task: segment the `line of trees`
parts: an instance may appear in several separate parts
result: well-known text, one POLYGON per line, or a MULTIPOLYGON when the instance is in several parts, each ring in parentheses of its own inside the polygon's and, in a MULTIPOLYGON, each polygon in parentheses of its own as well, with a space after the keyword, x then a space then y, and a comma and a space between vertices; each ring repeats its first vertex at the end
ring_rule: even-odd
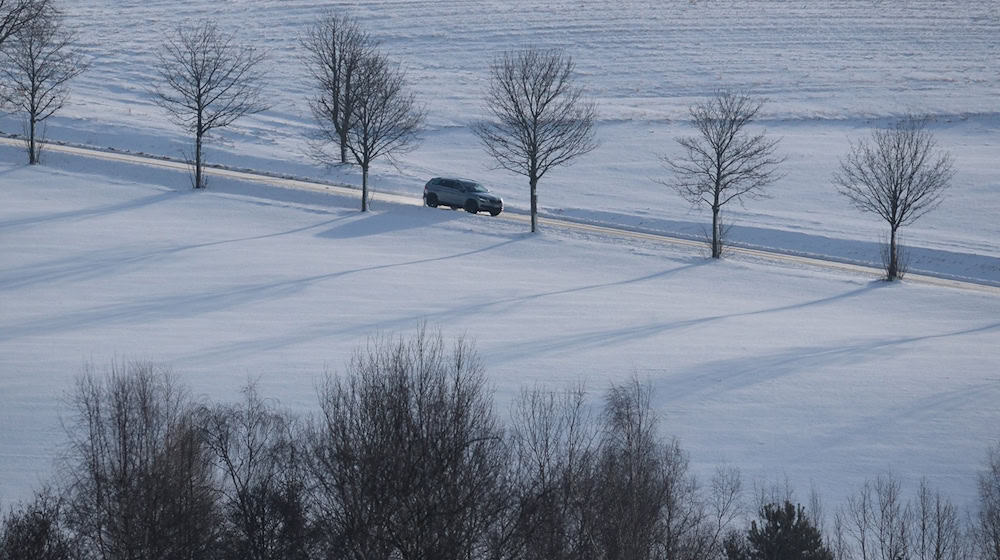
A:
MULTIPOLYGON (((401 67, 384 52, 379 43, 351 16, 331 13, 315 23, 301 41, 315 93, 308 102, 319 132, 309 144, 312 157, 325 166, 353 162, 362 170, 361 212, 369 208, 369 170, 375 159, 392 159, 417 147, 425 117, 401 67)), ((485 119, 473 123, 472 130, 498 167, 528 178, 532 232, 537 231, 538 183, 547 173, 596 149, 594 126, 598 111, 576 80, 573 59, 561 50, 528 49, 508 51, 492 63, 484 103, 485 119)), ((767 197, 766 188, 781 178, 778 140, 751 129, 766 101, 745 91, 721 90, 707 100, 690 107, 690 118, 698 134, 677 138, 680 154, 660 156, 670 178, 659 180, 693 205, 705 205, 713 212, 709 242, 713 259, 723 256, 726 234, 721 212, 728 203, 767 197)), ((205 188, 203 146, 210 133, 270 107, 263 94, 265 53, 207 22, 177 28, 158 51, 158 78, 151 91, 155 102, 182 128, 193 135, 193 187, 205 188)), ((857 209, 877 215, 890 226, 883 262, 888 281, 906 273, 906 261, 897 239, 899 228, 912 223, 939 204, 955 172, 950 154, 939 149, 923 117, 906 117, 888 127, 875 129, 870 138, 854 142, 833 178, 834 185, 857 209)), ((38 163, 38 127, 66 103, 69 81, 87 69, 87 63, 73 48, 74 35, 49 0, 0 0, 0 77, 4 81, 2 103, 24 114, 29 163, 38 163)))
POLYGON ((980 509, 970 518, 924 481, 913 499, 905 499, 899 480, 888 474, 864 484, 828 522, 816 497, 808 510, 793 503, 791 493, 762 492, 753 498, 758 515, 747 523, 741 477, 734 468, 720 468, 704 485, 691 472, 688 456, 676 440, 662 436, 648 387, 634 380, 609 387, 600 406, 592 405, 581 386, 558 391, 526 387, 515 400, 506 426, 499 418, 473 345, 462 338, 449 347, 440 335, 422 329, 410 338, 375 338, 356 352, 342 376, 328 376, 318 390, 319 414, 296 419, 249 383, 240 402, 228 404, 199 403, 170 373, 147 363, 114 363, 106 373, 89 370, 76 381, 66 425, 68 441, 58 477, 28 501, 10 508, 0 524, 0 560, 228 558, 262 560, 322 558, 426 560, 551 560, 583 558, 625 560, 1000 560, 1000 445, 993 450, 979 479, 980 509))

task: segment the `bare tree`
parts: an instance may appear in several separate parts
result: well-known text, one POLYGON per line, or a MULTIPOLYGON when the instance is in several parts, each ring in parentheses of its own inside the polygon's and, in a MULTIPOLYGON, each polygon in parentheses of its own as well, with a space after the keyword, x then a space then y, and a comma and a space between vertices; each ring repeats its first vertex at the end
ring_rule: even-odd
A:
POLYGON ((897 245, 897 229, 910 224, 940 204, 944 192, 949 186, 954 173, 951 155, 939 150, 932 134, 926 129, 927 119, 908 117, 899 121, 891 128, 873 130, 871 140, 852 141, 850 153, 841 161, 839 171, 834 174, 833 181, 839 192, 845 196, 860 210, 876 214, 888 223, 890 230, 889 251, 886 267, 887 280, 892 281, 899 277, 900 261, 897 245))
POLYGON ((873 528, 877 514, 877 510, 871 481, 865 481, 861 488, 847 500, 846 512, 840 518, 844 521, 837 524, 845 527, 844 531, 850 538, 855 546, 846 548, 854 548, 860 556, 860 560, 873 560, 877 558, 875 550, 873 528))
POLYGON ((485 106, 490 118, 474 124, 473 130, 499 167, 527 177, 530 185, 531 231, 537 230, 537 184, 550 169, 564 164, 595 149, 593 126, 596 115, 595 104, 583 98, 583 89, 575 84, 573 59, 561 51, 529 49, 507 52, 491 66, 490 84, 486 93, 485 106))
POLYGON ((932 490, 926 479, 921 479, 915 503, 913 507, 913 525, 910 548, 915 560, 958 560, 964 557, 965 545, 965 537, 957 508, 937 490, 932 490))
POLYGON ((411 340, 376 339, 352 358, 346 377, 330 378, 320 394, 322 414, 309 436, 309 471, 315 490, 318 519, 328 540, 328 553, 351 559, 384 558, 456 560, 479 557, 486 548, 486 539, 502 501, 500 481, 507 463, 505 442, 486 390, 483 370, 470 344, 460 339, 448 354, 440 335, 431 336, 423 328, 411 340))
POLYGON ((598 475, 597 496, 605 522, 594 528, 600 550, 599 557, 617 560, 635 559, 642 560, 651 558, 655 545, 660 541, 661 521, 661 509, 665 503, 669 480, 661 476, 660 462, 662 458, 656 426, 656 420, 652 413, 649 389, 633 379, 630 383, 612 386, 606 395, 598 475))
POLYGON ((598 425, 588 412, 584 388, 580 386, 557 392, 540 388, 522 390, 513 408, 510 432, 513 477, 514 543, 509 557, 528 560, 565 560, 592 556, 590 528, 597 519, 598 512, 593 511, 594 470, 598 443, 598 425))
POLYGON ((909 560, 909 546, 911 518, 912 511, 907 503, 903 500, 900 481, 893 474, 888 474, 876 478, 874 485, 874 493, 877 510, 874 527, 880 555, 880 560, 909 560))
POLYGON ((307 559, 311 544, 308 523, 307 490, 303 482, 302 467, 298 458, 300 450, 292 431, 292 419, 260 395, 255 384, 251 383, 242 391, 246 399, 239 405, 221 405, 202 410, 199 418, 208 448, 212 451, 217 468, 221 474, 222 505, 228 522, 227 557, 251 560, 307 559))
POLYGON ((330 13, 311 27, 302 43, 307 52, 306 63, 318 90, 316 96, 310 100, 310 108, 315 119, 320 125, 320 144, 314 151, 314 157, 325 163, 334 159, 323 147, 327 142, 338 145, 340 163, 348 163, 348 135, 352 125, 353 111, 358 95, 356 86, 357 74, 363 61, 374 54, 377 44, 360 26, 356 20, 349 16, 330 13))
POLYGON ((854 541, 855 549, 860 555, 860 560, 908 560, 910 557, 913 511, 910 504, 903 500, 900 481, 890 473, 865 482, 856 494, 848 498, 846 517, 846 531, 854 541))
POLYGON ((217 511, 214 473, 209 454, 195 425, 189 399, 169 374, 148 363, 113 364, 110 373, 102 377, 89 372, 78 380, 72 399, 75 416, 67 427, 70 443, 66 464, 69 488, 67 516, 71 529, 80 536, 81 546, 87 555, 107 560, 193 558, 213 555, 218 539, 217 528, 221 523, 217 511))
POLYGON ((180 27, 166 41, 157 55, 159 62, 159 81, 154 88, 154 101, 166 111, 177 124, 194 135, 194 188, 204 188, 203 163, 203 140, 211 131, 227 127, 240 118, 266 110, 269 106, 262 98, 261 90, 263 81, 261 68, 265 55, 254 46, 236 44, 235 34, 222 32, 213 22, 205 22, 190 28, 180 27))
POLYGON ((741 482, 737 471, 720 470, 713 477, 712 485, 707 496, 690 470, 689 457, 675 438, 662 443, 661 454, 660 477, 664 483, 663 500, 660 514, 662 527, 661 540, 657 543, 656 558, 673 558, 681 560, 708 560, 718 558, 723 552, 724 537, 732 529, 731 524, 738 512, 738 499, 741 488, 741 482))
POLYGON ((383 54, 376 52, 364 57, 357 68, 352 90, 356 94, 351 111, 351 122, 346 134, 346 145, 355 161, 362 168, 362 213, 368 210, 368 180, 370 166, 375 159, 384 156, 391 159, 396 155, 413 149, 417 144, 419 132, 425 117, 423 110, 417 107, 414 94, 408 89, 404 72, 383 54))
POLYGON ((609 560, 650 560, 662 558, 680 560, 705 560, 718 558, 723 553, 723 538, 738 512, 741 479, 737 470, 722 468, 716 472, 708 489, 702 491, 690 470, 687 456, 675 439, 665 439, 657 433, 657 420, 652 412, 650 388, 634 379, 627 383, 613 386, 606 395, 600 449, 592 500, 597 508, 599 522, 592 525, 591 532, 596 548, 593 557, 609 560))
POLYGON ((6 82, 5 97, 8 103, 24 114, 29 165, 39 162, 40 145, 36 143, 37 127, 63 107, 69 94, 67 83, 88 67, 82 56, 73 49, 74 34, 65 29, 59 14, 49 9, 20 28, 2 50, 4 64, 0 68, 6 82))
POLYGON ((989 449, 986 467, 979 475, 979 489, 980 507, 978 515, 978 538, 981 550, 981 557, 986 560, 1000 560, 1000 442, 989 449))
POLYGON ((699 135, 675 139, 684 151, 676 158, 662 157, 665 167, 673 173, 673 180, 661 182, 672 187, 693 205, 704 204, 711 208, 713 218, 711 240, 712 258, 721 258, 723 249, 723 229, 720 214, 722 207, 730 202, 764 197, 766 187, 780 178, 778 167, 785 159, 776 154, 778 139, 768 139, 764 132, 753 134, 746 129, 757 117, 764 101, 744 92, 720 91, 712 98, 691 108, 690 115, 699 135))

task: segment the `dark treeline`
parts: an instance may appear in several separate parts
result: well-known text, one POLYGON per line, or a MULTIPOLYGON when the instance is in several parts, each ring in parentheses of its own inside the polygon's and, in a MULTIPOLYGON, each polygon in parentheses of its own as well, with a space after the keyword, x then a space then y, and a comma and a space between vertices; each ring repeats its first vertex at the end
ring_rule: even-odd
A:
POLYGON ((1000 447, 993 450, 979 479, 980 499, 977 511, 963 512, 923 481, 912 499, 905 498, 898 479, 883 475, 867 483, 827 520, 815 496, 807 510, 786 494, 760 492, 748 521, 740 475, 734 468, 721 468, 703 485, 692 474, 687 456, 676 440, 661 436, 647 387, 635 380, 608 388, 601 407, 592 407, 581 387, 559 391, 525 388, 516 399, 506 425, 498 418, 483 369, 470 342, 459 340, 449 348, 439 336, 420 330, 412 338, 374 339, 354 355, 343 376, 328 376, 318 391, 320 413, 297 419, 248 384, 238 404, 199 404, 169 373, 145 363, 114 364, 107 373, 84 372, 71 392, 72 414, 66 421, 68 443, 59 474, 30 500, 9 508, 0 527, 0 559, 156 560, 160 559, 537 560, 584 559, 631 560, 1000 560, 1000 447))

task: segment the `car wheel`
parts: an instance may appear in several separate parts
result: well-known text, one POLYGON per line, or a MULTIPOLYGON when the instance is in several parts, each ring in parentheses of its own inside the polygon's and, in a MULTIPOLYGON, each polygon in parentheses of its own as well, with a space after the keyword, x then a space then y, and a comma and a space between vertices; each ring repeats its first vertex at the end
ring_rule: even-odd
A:
POLYGON ((464 209, 468 212, 474 214, 478 212, 479 208, 478 207, 478 203, 474 199, 470 199, 465 202, 464 209))
POLYGON ((494 217, 500 214, 502 210, 496 209, 489 211, 490 215, 494 217))
POLYGON ((433 193, 429 193, 426 198, 426 205, 429 207, 434 208, 438 206, 438 202, 437 195, 433 193))

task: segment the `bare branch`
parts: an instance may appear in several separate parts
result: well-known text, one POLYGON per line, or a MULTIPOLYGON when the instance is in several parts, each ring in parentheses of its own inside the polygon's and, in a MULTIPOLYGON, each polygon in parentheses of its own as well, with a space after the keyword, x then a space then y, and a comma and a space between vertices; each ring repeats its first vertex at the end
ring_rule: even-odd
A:
POLYGON ((29 25, 37 19, 53 13, 54 9, 49 0, 0 0, 0 47, 4 46, 8 39, 20 32, 25 26, 29 25))

